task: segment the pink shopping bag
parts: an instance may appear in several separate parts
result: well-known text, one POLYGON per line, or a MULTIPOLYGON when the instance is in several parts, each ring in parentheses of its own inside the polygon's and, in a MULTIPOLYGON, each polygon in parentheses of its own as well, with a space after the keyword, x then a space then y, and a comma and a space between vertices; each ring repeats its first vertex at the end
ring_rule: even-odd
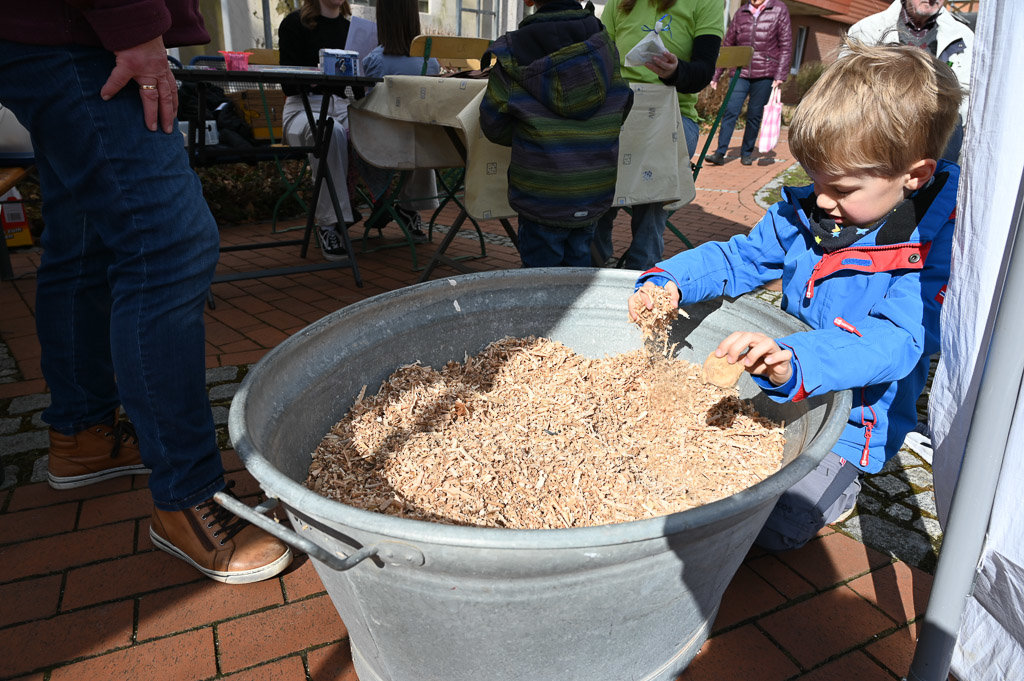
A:
POLYGON ((768 102, 764 108, 758 139, 758 152, 766 153, 772 150, 778 142, 781 128, 782 109, 781 100, 781 88, 773 86, 768 102))

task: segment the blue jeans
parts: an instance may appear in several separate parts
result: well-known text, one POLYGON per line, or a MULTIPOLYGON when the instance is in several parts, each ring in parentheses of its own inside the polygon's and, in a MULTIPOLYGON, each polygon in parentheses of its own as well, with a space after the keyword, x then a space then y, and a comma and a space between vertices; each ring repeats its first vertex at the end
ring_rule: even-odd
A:
POLYGON ((753 153, 759 132, 764 108, 771 94, 772 78, 748 79, 740 76, 731 95, 720 125, 720 129, 716 153, 725 154, 727 150, 739 115, 742 109, 744 101, 748 96, 747 113, 741 149, 741 156, 749 156, 753 153))
POLYGON ((203 309, 218 257, 219 237, 216 224, 204 200, 198 178, 189 166, 181 134, 147 131, 137 87, 133 82, 107 102, 98 93, 115 65, 113 55, 101 49, 77 46, 33 46, 0 41, 0 99, 31 133, 43 199, 42 257, 37 277, 36 317, 43 373, 51 393, 51 403, 42 416, 57 432, 72 434, 109 419, 116 407, 122 406, 136 427, 143 461, 153 471, 148 482, 157 508, 176 511, 208 498, 225 485, 205 380, 205 339, 203 309))
POLYGON ((519 216, 518 221, 518 235, 520 256, 524 267, 589 267, 591 263, 590 246, 594 231, 594 224, 570 229, 544 225, 519 216))
MULTIPOLYGON (((660 203, 634 205, 630 208, 632 237, 624 263, 625 268, 645 271, 662 259, 664 248, 663 234, 668 217, 668 213, 660 203)), ((601 267, 613 256, 612 232, 614 220, 618 212, 618 208, 611 208, 598 220, 593 239, 592 252, 592 265, 601 267)), ((686 117, 682 117, 683 129, 687 148, 691 156, 695 153, 699 138, 699 127, 696 122, 686 117)))

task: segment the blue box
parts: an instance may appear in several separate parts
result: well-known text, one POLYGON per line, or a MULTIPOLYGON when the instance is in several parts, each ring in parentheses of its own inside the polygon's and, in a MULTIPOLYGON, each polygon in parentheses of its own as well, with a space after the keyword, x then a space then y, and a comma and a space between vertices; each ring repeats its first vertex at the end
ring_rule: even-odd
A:
POLYGON ((325 75, 358 76, 362 75, 361 63, 358 52, 349 50, 333 49, 320 49, 319 53, 321 70, 325 75))

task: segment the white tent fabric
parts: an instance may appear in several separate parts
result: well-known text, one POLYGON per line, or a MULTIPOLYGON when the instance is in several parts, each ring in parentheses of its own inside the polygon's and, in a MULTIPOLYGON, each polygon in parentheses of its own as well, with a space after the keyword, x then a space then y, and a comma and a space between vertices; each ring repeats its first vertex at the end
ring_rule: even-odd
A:
MULTIPOLYGON (((953 270, 944 305, 941 357, 929 401, 929 420, 933 438, 935 490, 940 519, 945 524, 962 459, 991 332, 991 309, 1013 233, 1015 203, 1024 183, 1024 137, 1021 116, 1024 111, 1024 90, 1021 86, 1021 70, 1024 60, 1024 3, 1019 0, 986 0, 979 11, 972 78, 971 109, 962 159, 964 167, 959 198, 960 216, 955 239, 953 270)), ((1024 400, 1017 401, 986 541, 973 594, 968 599, 950 669, 960 681, 1010 681, 1024 679, 1024 514, 1020 514, 1021 487, 1024 482, 1024 400)))

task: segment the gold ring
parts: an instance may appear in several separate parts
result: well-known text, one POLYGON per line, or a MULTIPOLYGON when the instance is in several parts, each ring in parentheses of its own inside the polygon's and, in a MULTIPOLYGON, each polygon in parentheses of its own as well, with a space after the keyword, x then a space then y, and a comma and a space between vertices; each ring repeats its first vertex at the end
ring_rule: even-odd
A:
POLYGON ((141 86, 140 84, 140 89, 145 90, 158 90, 157 85, 149 84, 142 84, 141 86))

